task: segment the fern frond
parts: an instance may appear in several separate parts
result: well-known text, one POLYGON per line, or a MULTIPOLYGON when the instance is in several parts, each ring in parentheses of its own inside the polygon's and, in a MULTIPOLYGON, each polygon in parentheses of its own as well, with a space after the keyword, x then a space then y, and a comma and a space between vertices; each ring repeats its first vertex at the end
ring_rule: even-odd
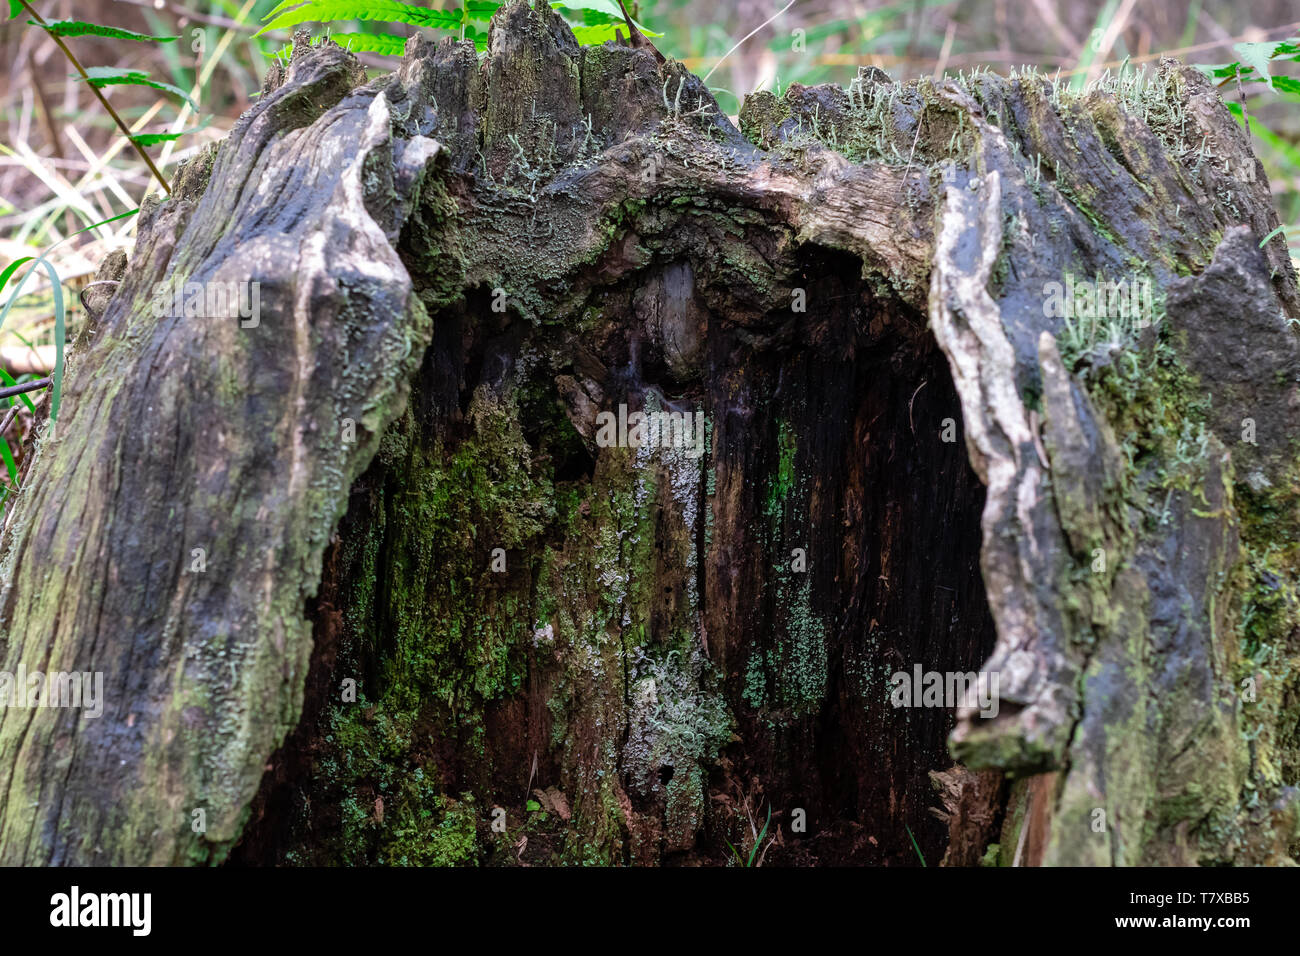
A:
POLYGON ((615 39, 615 32, 619 26, 611 23, 586 26, 573 25, 572 30, 579 45, 584 46, 600 45, 605 42, 615 39))
POLYGON ((466 19, 471 20, 489 21, 495 13, 503 4, 494 0, 465 0, 464 9, 466 19))
MULTIPOLYGON (((572 30, 576 39, 580 46, 590 46, 599 45, 608 41, 615 40, 615 33, 624 25, 611 23, 585 26, 573 26, 572 30)), ((659 37, 663 34, 650 32, 643 29, 642 34, 653 37, 659 37)), ((625 35, 624 40, 628 39, 625 35)))
MULTIPOLYGON (((580 25, 571 24, 575 34, 581 45, 593 45, 614 39, 614 28, 624 27, 624 18, 616 5, 603 0, 568 0, 568 2, 554 2, 550 5, 573 21, 581 21, 580 25), (588 28, 609 27, 603 31, 588 28), (584 41, 583 36, 591 38, 584 41), (579 31, 584 31, 580 37, 579 31)), ((647 37, 660 38, 663 34, 651 30, 633 18, 631 22, 647 37)))
POLYGON ((158 145, 164 142, 173 141, 178 139, 188 131, 177 133, 165 133, 135 134, 130 138, 136 143, 144 147, 158 145))
POLYGON ((134 134, 130 139, 142 146, 151 146, 177 140, 181 137, 198 131, 207 127, 210 124, 204 123, 176 133, 158 133, 134 134))
POLYGON ((467 23, 464 28, 464 39, 473 41, 478 52, 486 51, 488 44, 488 31, 479 29, 467 23))
POLYGON ((278 4, 261 19, 266 20, 272 18, 286 9, 302 5, 309 0, 283 0, 278 4))
POLYGON ((576 11, 580 10, 602 15, 620 23, 623 23, 623 12, 615 0, 564 0, 560 2, 551 2, 552 7, 576 11))
POLYGON ((370 52, 388 56, 399 56, 403 54, 408 37, 394 34, 339 33, 330 35, 329 39, 350 52, 370 52))
POLYGON ((411 25, 445 29, 459 29, 462 22, 461 10, 439 11, 390 0, 310 0, 303 5, 281 13, 254 35, 259 36, 272 30, 285 28, 308 22, 323 22, 357 20, 407 23, 411 25))
POLYGON ((103 37, 150 42, 171 42, 177 40, 179 36, 158 36, 140 33, 115 27, 72 20, 50 20, 43 24, 31 19, 28 23, 35 26, 42 26, 52 35, 62 37, 70 37, 91 35, 103 37))
POLYGON ((184 91, 174 85, 152 79, 148 74, 142 71, 109 67, 87 67, 85 71, 87 81, 93 86, 101 89, 108 86, 119 85, 129 85, 146 86, 175 94, 183 99, 197 110, 197 106, 184 91))

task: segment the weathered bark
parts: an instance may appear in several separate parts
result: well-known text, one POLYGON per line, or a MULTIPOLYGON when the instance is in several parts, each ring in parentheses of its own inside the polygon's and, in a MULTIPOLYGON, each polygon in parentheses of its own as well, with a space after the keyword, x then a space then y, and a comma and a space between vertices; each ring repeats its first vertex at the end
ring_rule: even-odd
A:
POLYGON ((736 131, 695 76, 640 49, 579 48, 558 16, 517 3, 498 13, 485 62, 467 44, 412 42, 397 74, 368 83, 339 48, 302 49, 215 153, 190 166, 173 199, 147 212, 126 277, 70 372, 58 440, 39 444, 4 547, 4 669, 104 671, 109 698, 98 722, 69 711, 0 710, 0 862, 206 862, 268 862, 720 862, 772 808, 772 863, 904 863, 944 856, 949 863, 1283 862, 1297 851, 1296 508, 1300 296, 1280 238, 1258 248, 1277 220, 1248 142, 1201 75, 1169 63, 1139 87, 1130 76, 1081 98, 1031 74, 898 86, 867 72, 853 84, 751 96, 736 131), (1085 340, 1044 307, 1045 285, 1069 275, 1150 279, 1164 311, 1156 325, 1085 340), (922 669, 998 673, 1000 715, 890 706, 890 675, 922 669), (701 411, 708 428, 703 450, 604 447, 595 414, 619 407, 701 411), (154 316, 155 282, 259 280, 260 324, 154 316))

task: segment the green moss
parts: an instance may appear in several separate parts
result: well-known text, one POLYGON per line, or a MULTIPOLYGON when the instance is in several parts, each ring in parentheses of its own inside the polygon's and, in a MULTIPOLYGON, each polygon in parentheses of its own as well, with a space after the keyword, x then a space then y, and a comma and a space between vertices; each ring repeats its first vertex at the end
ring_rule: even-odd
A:
POLYGON ((537 460, 519 428, 520 414, 513 398, 496 399, 481 389, 471 401, 465 433, 457 443, 417 442, 411 413, 387 430, 379 458, 405 477, 404 491, 378 499, 375 516, 349 538, 343 560, 356 589, 349 599, 348 631, 355 636, 350 656, 369 655, 374 661, 373 699, 331 703, 325 717, 327 750, 318 761, 317 772, 339 798, 342 834, 330 854, 339 862, 384 862, 434 865, 471 859, 473 806, 442 794, 419 730, 431 721, 456 727, 466 750, 485 752, 483 713, 487 704, 518 691, 525 671, 524 647, 531 634, 531 565, 526 555, 556 519, 556 496, 546 459, 537 460), (506 551, 506 572, 493 572, 493 550, 506 551))
POLYGON ((776 461, 766 480, 762 511, 767 520, 766 540, 773 567, 767 584, 775 606, 774 633, 767 646, 752 652, 746 666, 742 698, 750 707, 763 712, 766 720, 774 726, 801 719, 820 708, 826 687, 828 662, 827 628, 823 617, 814 606, 812 580, 807 570, 793 570, 791 552, 796 547, 807 548, 807 481, 799 472, 797 439, 787 420, 778 420, 776 430, 776 461))
POLYGON ((754 145, 764 148, 770 145, 766 135, 767 131, 775 129, 790 116, 790 112, 784 101, 771 92, 762 90, 745 97, 739 117, 741 133, 754 145))
POLYGON ((1300 630, 1300 535, 1300 461, 1293 461, 1278 483, 1256 488, 1243 481, 1235 486, 1235 502, 1241 518, 1242 562, 1235 579, 1239 592, 1237 623, 1240 656, 1233 677, 1236 690, 1242 697, 1242 732, 1250 749, 1253 779, 1263 788, 1293 785, 1300 779, 1300 646, 1293 638, 1300 630))
MULTIPOLYGON (((1235 565, 1214 570, 1205 599, 1210 629, 1225 619, 1236 623, 1236 638, 1227 644, 1211 630, 1221 680, 1216 705, 1192 731, 1210 773, 1191 779, 1182 765, 1165 767, 1158 782, 1131 771, 1155 759, 1126 752, 1142 722, 1197 712, 1200 689, 1169 687, 1161 698, 1117 716, 1106 732, 1109 765, 1123 771, 1109 779, 1105 805, 1113 826, 1115 812, 1131 821, 1111 834, 1110 846, 1078 838, 1070 851, 1079 859, 1136 861, 1144 844, 1164 845, 1165 834, 1191 822, 1189 853, 1206 861, 1225 862, 1251 852, 1245 833, 1268 830, 1241 824, 1265 796, 1298 779, 1300 742, 1288 729, 1300 726, 1300 700, 1295 693, 1300 664, 1291 636, 1300 628, 1300 596, 1296 572, 1300 546, 1300 461, 1291 465, 1281 482, 1252 484, 1237 477, 1210 429, 1211 395, 1180 359, 1188 345, 1160 312, 1155 335, 1132 335, 1106 355, 1088 342, 1071 349, 1070 364, 1079 369, 1092 398, 1118 437, 1123 455, 1122 501, 1143 518, 1134 541, 1110 542, 1109 564, 1122 566, 1142 538, 1153 540, 1168 534, 1173 495, 1180 495, 1201 518, 1221 517, 1238 528, 1242 559, 1235 565), (1212 510, 1206 488, 1209 477, 1222 469, 1226 483, 1226 505, 1212 510), (1147 808, 1140 831, 1134 833, 1133 818, 1147 808)), ((1112 610, 1110 625, 1123 632, 1135 687, 1144 683, 1141 619, 1124 620, 1143 600, 1140 587, 1116 594, 1119 578, 1106 594, 1096 594, 1096 581, 1090 579, 1092 605, 1102 601, 1112 610)), ((1058 811, 1084 818, 1097 798, 1086 794, 1063 795, 1058 811)))
POLYGON ((763 512, 772 520, 779 519, 786 500, 795 487, 795 456, 797 449, 793 431, 787 422, 783 420, 778 423, 778 458, 776 470, 770 482, 763 512))
POLYGON ((475 862, 477 858, 477 833, 478 813, 471 794, 463 794, 460 802, 444 796, 436 799, 437 809, 430 807, 431 800, 421 800, 413 807, 406 804, 399 804, 397 818, 389 825, 386 840, 381 846, 377 863, 404 866, 428 866, 441 867, 463 865, 475 862))

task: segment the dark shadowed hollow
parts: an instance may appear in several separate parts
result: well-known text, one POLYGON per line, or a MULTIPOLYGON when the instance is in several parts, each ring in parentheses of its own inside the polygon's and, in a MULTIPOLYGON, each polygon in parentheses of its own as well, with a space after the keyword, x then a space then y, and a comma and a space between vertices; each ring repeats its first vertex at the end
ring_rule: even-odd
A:
MULTIPOLYGON (((863 278, 859 259, 810 244, 778 259, 795 265, 737 290, 694 214, 642 228, 565 288, 581 288, 580 305, 539 326, 493 307, 490 289, 469 290, 463 306, 440 310, 407 415, 390 428, 376 460, 354 487, 313 611, 315 647, 304 718, 267 773, 235 863, 400 862, 407 848, 376 840, 386 814, 409 814, 414 838, 467 803, 525 815, 531 789, 558 788, 574 818, 553 835, 529 836, 559 861, 722 863, 745 798, 761 826, 769 804, 788 837, 768 853, 767 864, 919 864, 908 828, 931 866, 943 855, 948 833, 927 809, 938 804, 928 773, 951 766, 946 740, 954 719, 950 708, 890 706, 890 675, 897 671, 978 671, 995 641, 978 564, 984 489, 968 465, 952 378, 921 313, 863 278), (702 411, 709 427, 705 455, 601 447, 592 439, 595 409, 643 408, 702 411), (341 677, 354 674, 367 708, 335 709, 341 677), (795 808, 807 815, 806 840, 788 839, 795 808), (507 550, 505 573, 489 571, 496 546, 507 550)), ((782 240, 756 226, 745 239, 755 262, 782 240)))

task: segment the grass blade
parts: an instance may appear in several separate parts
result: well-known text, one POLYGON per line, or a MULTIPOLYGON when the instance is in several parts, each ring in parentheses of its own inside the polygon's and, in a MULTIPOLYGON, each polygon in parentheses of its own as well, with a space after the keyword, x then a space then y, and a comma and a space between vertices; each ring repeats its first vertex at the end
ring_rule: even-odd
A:
POLYGON ((738 864, 742 867, 746 866, 744 859, 734 845, 724 838, 724 841, 731 850, 736 859, 738 864))
POLYGON ((35 260, 33 256, 26 256, 15 260, 0 273, 0 289, 1 291, 15 271, 24 263, 35 260))
POLYGON ((915 851, 923 867, 927 867, 925 859, 909 826, 905 824, 905 828, 910 838, 915 851))
POLYGON ((45 266, 50 277, 54 296, 55 316, 55 335, 56 361, 52 379, 50 414, 49 420, 51 424, 56 423, 61 397, 61 392, 64 369, 65 329, 66 316, 62 285, 52 264, 42 258, 42 262, 45 266))
POLYGON ((747 866, 752 867, 757 854, 770 824, 771 816, 771 804, 769 803, 767 817, 764 826, 758 835, 752 848, 747 866))
POLYGON ((0 436, 0 452, 13 489, 18 491, 18 469, 7 440, 0 436))
POLYGON ((55 422, 61 396, 64 356, 65 321, 66 316, 62 285, 54 266, 45 258, 51 251, 63 242, 97 227, 129 217, 139 212, 137 208, 90 225, 68 236, 47 248, 38 259, 26 258, 8 267, 3 274, 6 280, 18 266, 25 262, 32 262, 0 310, 0 329, 20 295, 27 281, 35 271, 37 266, 43 266, 50 277, 55 308, 55 333, 56 365, 52 378, 51 410, 50 421, 55 422))
POLYGON ((1283 232, 1283 230, 1286 230, 1286 226, 1278 226, 1278 228, 1273 230, 1273 231, 1260 240, 1260 248, 1263 248, 1269 245, 1269 240, 1279 233, 1283 232))

